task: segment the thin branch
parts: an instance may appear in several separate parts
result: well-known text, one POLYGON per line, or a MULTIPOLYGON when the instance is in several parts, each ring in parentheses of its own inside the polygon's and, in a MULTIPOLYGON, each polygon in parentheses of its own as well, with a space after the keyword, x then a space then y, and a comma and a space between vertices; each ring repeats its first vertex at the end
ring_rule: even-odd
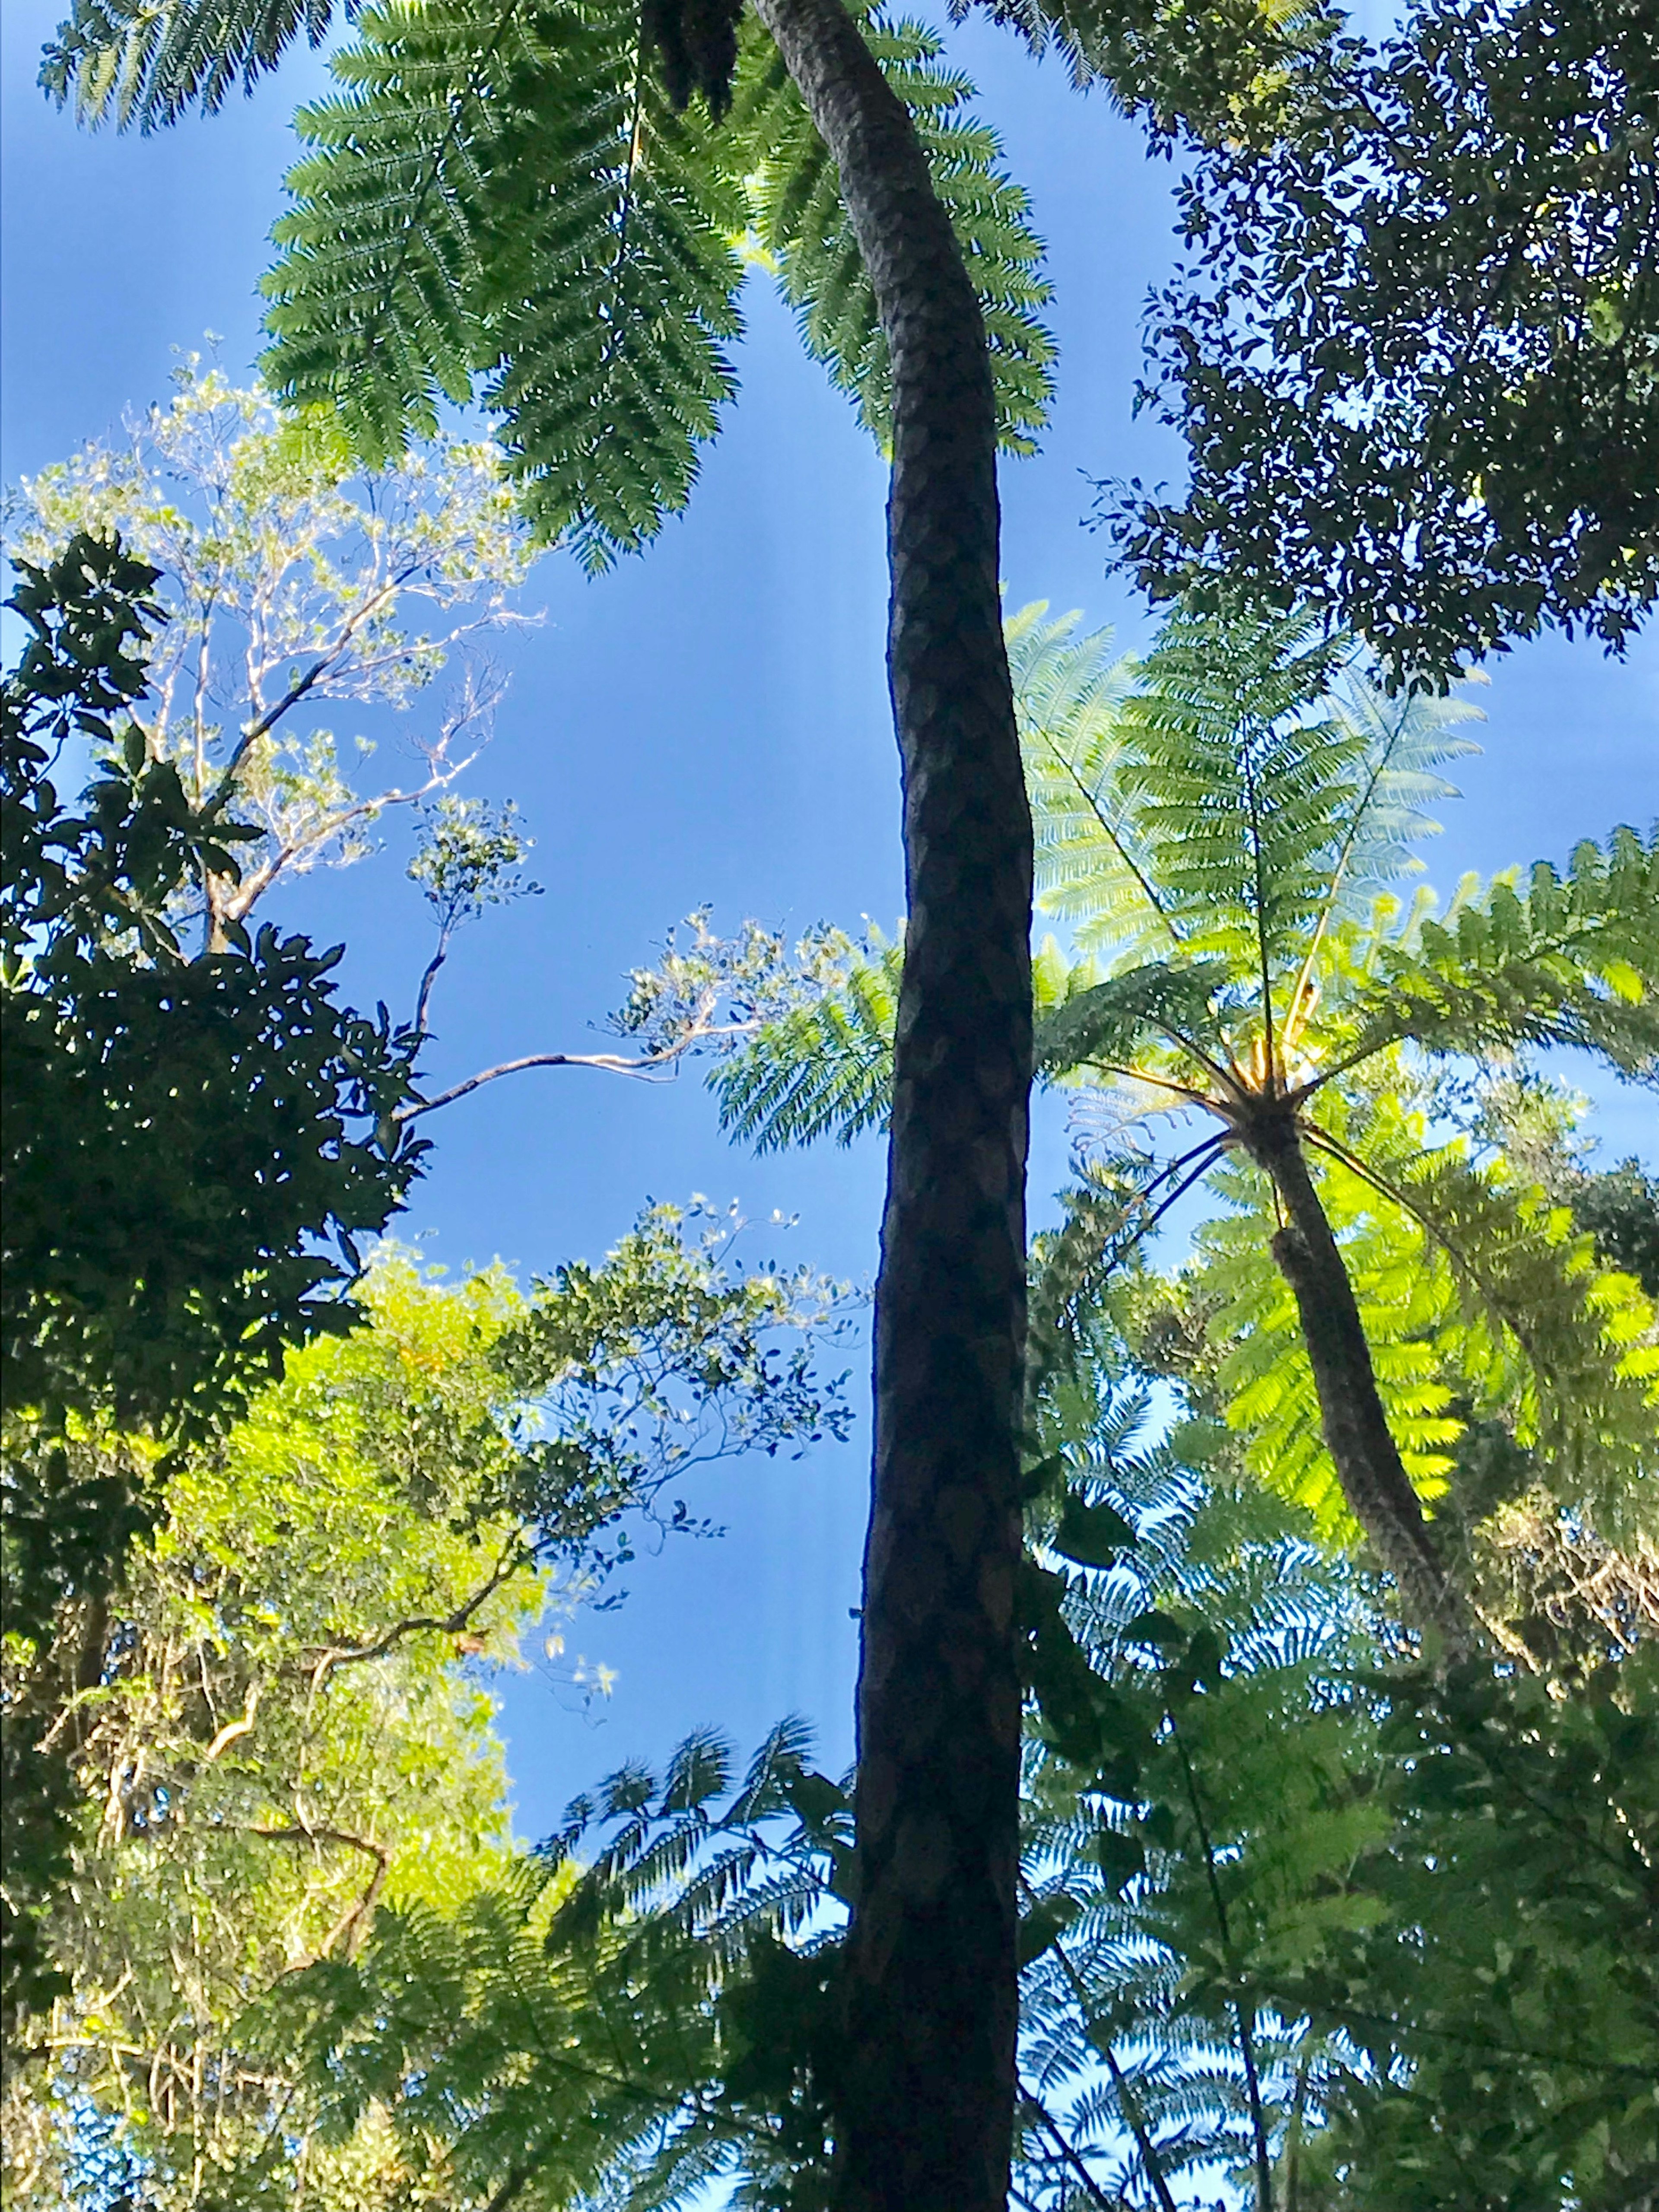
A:
POLYGON ((209 804, 209 811, 226 802, 231 795, 240 764, 252 746, 269 733, 276 722, 307 696, 344 653, 359 628, 419 571, 422 563, 415 560, 401 569, 347 618, 335 641, 287 691, 279 701, 246 728, 224 768, 209 804))
POLYGON ((427 1020, 430 994, 439 972, 447 961, 449 945, 458 920, 453 915, 441 926, 435 949, 422 974, 417 994, 412 1026, 417 1041, 423 1041, 427 1035, 427 1020))
MULTIPOLYGON (((1242 1989, 1235 1991, 1233 2002, 1254 2138, 1258 2188, 1258 2212, 1273 2212, 1271 2159, 1253 2043, 1242 1989)), ((1194 1774, 1182 1732, 1176 1725, 1173 1736, 1204 1855, 1207 1887, 1230 1972, 1234 1968, 1236 1956, 1231 1942, 1226 1911, 1215 1865, 1214 1853, 1194 1774)))
POLYGON ((313 1844, 331 1844, 361 1851, 377 1862, 374 1873, 362 1897, 356 1899, 325 1939, 318 1955, 326 1956, 341 1937, 353 1935, 378 1900, 388 1876, 390 1853, 386 1847, 347 1832, 327 1826, 295 1826, 282 1827, 241 1824, 233 1831, 268 1840, 313 1844))
POLYGON ((552 1053, 526 1055, 490 1067, 437 1095, 400 1109, 394 1117, 401 1125, 454 1103, 486 1084, 523 1070, 547 1066, 587 1067, 653 1082, 671 1080, 683 1056, 704 1042, 750 1036, 760 1024, 750 1022, 714 1025, 693 1030, 659 1050, 634 1057, 618 1054, 552 1053))
POLYGON ((1109 2197, 1091 2176, 1082 2156, 1034 2092, 1022 2081, 1017 2083, 1018 2093, 1055 2143, 1062 2158, 1080 2180, 1091 2202, 1107 2212, 1123 2212, 1123 2200, 1109 2197))
POLYGON ((490 1576, 478 1589, 446 1616, 411 1616, 395 1623, 372 1644, 361 1645, 331 1645, 320 1648, 316 1660, 306 1667, 291 1670, 308 1675, 314 1695, 335 1668, 379 1659, 410 1636, 426 1632, 456 1636, 466 1628, 474 1614, 502 1584, 528 1562, 529 1554, 519 1538, 514 1536, 504 1547, 490 1576))
POLYGON ((241 921, 284 869, 323 847, 354 823, 395 805, 417 803, 436 791, 447 789, 477 757, 476 751, 452 765, 443 760, 443 745, 440 742, 427 755, 430 773, 423 785, 408 789, 395 787, 356 802, 316 823, 307 834, 286 840, 267 861, 245 877, 222 909, 228 919, 241 921))

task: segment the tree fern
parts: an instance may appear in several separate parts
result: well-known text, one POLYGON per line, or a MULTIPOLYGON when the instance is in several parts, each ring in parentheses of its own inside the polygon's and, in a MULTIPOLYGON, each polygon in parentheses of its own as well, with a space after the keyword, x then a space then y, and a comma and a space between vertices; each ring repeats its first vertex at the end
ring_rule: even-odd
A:
MULTIPOLYGON (((1098 1269, 1116 1264, 1187 1182, 1211 1173, 1241 1212, 1210 1231, 1200 1281, 1225 1358, 1218 1382, 1262 1476, 1313 1512, 1328 1540, 1347 1540, 1363 1492, 1370 1533, 1402 1576, 1425 1550, 1412 1491, 1431 1498, 1450 1475, 1467 1419, 1498 1419, 1530 1448, 1562 1505, 1626 1532, 1647 1525, 1659 1434, 1650 1306, 1635 1283, 1607 1268, 1523 1173, 1470 1164, 1460 1146, 1430 1138, 1399 1043, 1480 1066, 1540 1042, 1593 1048, 1626 1074, 1650 1079, 1659 1060, 1659 846, 1627 829, 1575 853, 1570 870, 1464 885, 1443 921, 1423 890, 1407 908, 1391 887, 1419 867, 1410 848, 1449 789, 1438 770, 1467 748, 1465 705, 1375 690, 1347 649, 1299 618, 1241 623, 1180 615, 1138 668, 1110 662, 1103 641, 1029 608, 1009 625, 1045 902, 1071 922, 1091 959, 1069 967, 1057 949, 1036 962, 1036 1063, 1050 1079, 1080 1085, 1073 1127, 1104 1177, 1083 1188, 1054 1254, 1098 1269), (1286 1143, 1317 1176, 1291 1176, 1332 1257, 1331 1295, 1358 1300, 1356 1329, 1401 1528, 1383 1525, 1375 1472, 1333 1461, 1329 1406, 1309 1360, 1310 1310, 1275 1259, 1286 1199, 1274 1161, 1286 1143), (1186 1109, 1209 1116, 1212 1137, 1171 1157, 1120 1158, 1127 1121, 1186 1109)), ((860 1023, 846 985, 785 1028, 767 1024, 718 1077, 741 1131, 775 1145, 870 1125, 886 1096, 885 1019, 860 1023)), ((1034 1372, 1051 1360, 1064 1322, 1035 1288, 1034 1372)))
MULTIPOLYGON (((274 343, 264 365, 274 391, 293 402, 335 404, 360 451, 379 461, 434 422, 439 402, 477 399, 495 413, 527 512, 544 538, 565 536, 590 568, 641 544, 684 504, 735 381, 727 349, 738 335, 745 234, 775 270, 811 350, 884 439, 889 404, 887 348, 830 161, 767 33, 746 19, 734 107, 720 122, 670 100, 635 11, 564 0, 387 0, 358 17, 358 38, 331 58, 340 92, 301 112, 298 130, 312 150, 289 176, 293 207, 276 228, 283 255, 266 281, 274 343)), ((970 115, 971 80, 944 65, 936 33, 865 6, 860 26, 888 81, 909 108, 981 301, 1007 449, 1030 452, 1052 397, 1053 342, 1038 318, 1049 295, 1026 194, 1004 174, 996 134, 970 115)), ((330 22, 330 0, 82 0, 47 53, 44 81, 88 119, 152 128, 196 106, 216 108, 238 79, 251 85, 301 33, 318 44, 330 22)))
POLYGON ((690 112, 676 116, 642 58, 637 27, 625 15, 538 0, 444 0, 419 7, 396 1, 362 17, 360 39, 333 58, 343 93, 301 112, 299 131, 315 150, 291 174, 294 209, 276 228, 285 255, 266 281, 275 343, 266 364, 273 386, 289 400, 337 404, 355 440, 371 454, 398 448, 408 427, 430 419, 440 395, 459 404, 477 394, 503 417, 502 437, 530 514, 544 537, 567 530, 589 566, 644 540, 689 495, 697 457, 734 385, 724 348, 737 333, 741 266, 730 241, 744 218, 736 183, 710 153, 711 125, 690 112))
MULTIPOLYGON (((998 395, 1000 441, 1008 452, 1031 453, 1052 399, 1054 343, 1037 319, 1052 290, 1040 273, 1042 248, 1030 225, 1029 197, 1000 170, 1001 146, 995 132, 965 112, 975 89, 965 73, 942 65, 943 41, 932 28, 911 18, 891 19, 869 0, 853 9, 886 79, 912 115, 980 299, 998 395)), ((829 367, 833 381, 854 398, 866 428, 884 442, 889 434, 890 366, 869 282, 842 204, 834 167, 772 42, 752 24, 746 27, 732 126, 744 141, 753 233, 796 314, 807 351, 829 367)))

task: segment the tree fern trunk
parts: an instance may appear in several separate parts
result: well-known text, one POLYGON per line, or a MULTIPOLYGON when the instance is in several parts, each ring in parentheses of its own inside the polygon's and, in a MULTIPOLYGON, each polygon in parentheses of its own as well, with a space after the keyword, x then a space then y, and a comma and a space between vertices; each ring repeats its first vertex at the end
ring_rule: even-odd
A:
POLYGON ((1472 1648, 1478 1640, 1474 1614, 1440 1559, 1388 1425, 1359 1310, 1340 1251, 1313 1183, 1294 1123, 1288 1114, 1267 1119, 1250 1132, 1251 1153, 1273 1180, 1289 1219, 1273 1242, 1273 1256, 1294 1295, 1320 1405, 1322 1431, 1350 1510, 1370 1540, 1380 1563, 1398 1583, 1405 1612, 1413 1626, 1437 1631, 1454 1653, 1472 1648))
POLYGON ((839 0, 755 0, 833 157, 892 356, 894 453, 890 503, 890 678, 902 765, 908 921, 896 1042, 892 1130, 876 1322, 876 1442, 859 1699, 859 1898, 847 1951, 846 2068, 838 2098, 836 2204, 850 2212, 986 2212, 1006 2204, 1014 2094, 1019 1671, 1013 1596, 1020 1551, 1018 1431, 1024 1315, 1024 1191, 1030 1059, 1031 836, 1000 617, 994 395, 979 306, 913 128, 839 0))

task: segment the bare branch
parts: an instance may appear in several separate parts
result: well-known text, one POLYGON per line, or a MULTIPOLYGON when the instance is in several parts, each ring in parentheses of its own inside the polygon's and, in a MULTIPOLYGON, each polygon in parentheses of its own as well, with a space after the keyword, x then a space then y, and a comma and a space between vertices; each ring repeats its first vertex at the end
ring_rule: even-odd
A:
POLYGON ((316 1659, 303 1668, 289 1670, 309 1675, 313 1695, 337 1667, 372 1661, 383 1656, 411 1635, 428 1632, 456 1637, 463 1632, 481 1607, 516 1572, 529 1563, 530 1553, 516 1534, 507 1540, 489 1577, 475 1592, 446 1615, 410 1616, 392 1625, 371 1644, 320 1646, 316 1659))
POLYGON ((431 1098, 421 1100, 399 1110, 395 1118, 402 1124, 453 1103, 495 1079, 528 1069, 548 1066, 587 1067, 647 1081, 672 1080, 680 1060, 698 1045, 738 1039, 755 1033, 758 1022, 708 1025, 690 1030, 659 1051, 633 1057, 621 1054, 549 1053, 526 1055, 489 1067, 431 1098))

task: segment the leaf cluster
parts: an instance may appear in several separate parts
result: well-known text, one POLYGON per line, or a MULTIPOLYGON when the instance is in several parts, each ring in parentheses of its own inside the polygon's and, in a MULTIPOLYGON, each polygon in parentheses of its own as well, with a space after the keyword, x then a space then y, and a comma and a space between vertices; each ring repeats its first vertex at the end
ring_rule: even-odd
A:
POLYGON ((1157 302, 1151 331, 1154 404, 1186 436, 1193 474, 1184 501, 1105 487, 1101 507, 1123 558, 1151 589, 1213 610, 1244 593, 1259 605, 1321 605, 1368 638, 1397 675, 1443 678, 1553 622, 1622 649, 1658 591, 1659 206, 1653 22, 1644 0, 1420 1, 1378 46, 1339 40, 1309 97, 1276 139, 1238 134, 1197 151, 1181 188, 1188 260, 1157 302))
MULTIPOLYGON (((509 473, 538 537, 568 543, 591 568, 646 542, 685 501, 736 382, 731 356, 747 259, 772 266, 812 351, 882 436, 889 404, 886 346, 827 155, 769 38, 751 17, 740 25, 732 106, 722 123, 684 99, 696 49, 713 62, 730 25, 719 10, 656 10, 648 26, 630 11, 555 0, 445 0, 435 6, 392 0, 356 15, 356 37, 331 58, 338 93, 301 111, 298 129, 309 150, 289 179, 293 206, 276 228, 283 257, 268 278, 270 388, 285 403, 321 406, 371 464, 384 464, 436 424, 439 404, 479 399, 499 416, 509 473), (665 88, 653 64, 665 43, 678 58, 665 88)), ((1029 452, 1051 397, 1053 343, 1037 319, 1048 294, 1026 196, 1004 175, 996 135, 967 112, 974 87, 945 64, 933 29, 861 7, 858 18, 884 75, 911 112, 979 295, 993 358, 1004 445, 1029 452)), ((122 0, 81 0, 47 52, 43 81, 88 118, 149 126, 219 102, 239 71, 252 81, 301 32, 320 38, 329 9, 179 0, 159 13, 122 0)))
MULTIPOLYGON (((330 973, 339 957, 268 928, 193 958, 180 946, 167 914, 179 885, 209 872, 234 878, 242 830, 220 804, 194 805, 171 761, 153 759, 130 710, 144 689, 143 650, 156 621, 155 572, 112 540, 79 535, 46 568, 22 562, 11 605, 26 623, 27 642, 0 695, 5 884, 0 896, 0 1036, 4 1047, 4 1556, 8 1632, 44 1645, 63 1601, 106 1595, 146 1515, 151 1451, 127 1448, 112 1429, 143 1431, 159 1447, 211 1434, 297 1342, 349 1326, 355 1310, 338 1293, 356 1267, 336 1264, 320 1241, 383 1227, 417 1171, 423 1146, 401 1137, 393 1115, 409 1088, 409 1047, 383 1012, 373 1021, 337 1004, 330 973), (91 764, 79 812, 64 800, 53 779, 62 758, 91 764)), ((9 1955, 37 1995, 27 1921, 62 1871, 65 1799, 25 1699, 6 1698, 5 1925, 9 1955)))

